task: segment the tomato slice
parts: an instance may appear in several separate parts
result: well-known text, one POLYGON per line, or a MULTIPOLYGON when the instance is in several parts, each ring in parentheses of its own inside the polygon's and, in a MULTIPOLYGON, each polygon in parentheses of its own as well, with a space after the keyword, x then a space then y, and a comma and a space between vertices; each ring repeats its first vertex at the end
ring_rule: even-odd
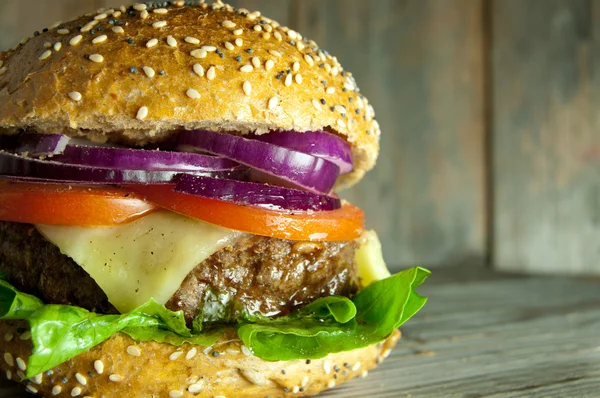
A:
POLYGON ((352 240, 361 236, 364 229, 364 214, 362 210, 348 203, 344 203, 342 208, 330 211, 314 212, 288 212, 272 210, 252 206, 248 206, 181 193, 174 192, 171 185, 137 185, 126 187, 159 206, 184 215, 228 228, 259 235, 291 240, 334 241, 352 240))
POLYGON ((25 223, 86 226, 109 225, 116 225, 132 221, 159 208, 151 203, 145 201, 125 190, 106 187, 94 187, 72 186, 59 184, 17 183, 9 182, 0 182, 0 220, 25 223))

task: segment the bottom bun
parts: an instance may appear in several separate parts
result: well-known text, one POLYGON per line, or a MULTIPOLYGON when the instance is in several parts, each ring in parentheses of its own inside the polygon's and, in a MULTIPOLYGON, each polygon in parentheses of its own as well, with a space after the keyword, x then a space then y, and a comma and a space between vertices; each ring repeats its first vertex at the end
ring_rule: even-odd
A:
POLYGON ((321 359, 268 362, 252 355, 237 337, 234 331, 229 331, 224 338, 210 347, 187 344, 178 347, 151 341, 137 342, 121 332, 97 346, 62 364, 29 380, 22 380, 32 345, 27 324, 21 321, 0 321, 0 341, 3 357, 0 365, 9 379, 25 384, 28 391, 45 396, 115 397, 208 397, 213 398, 310 396, 360 376, 365 376, 369 370, 380 364, 399 340, 400 332, 396 331, 386 342, 346 352, 331 354, 321 359))

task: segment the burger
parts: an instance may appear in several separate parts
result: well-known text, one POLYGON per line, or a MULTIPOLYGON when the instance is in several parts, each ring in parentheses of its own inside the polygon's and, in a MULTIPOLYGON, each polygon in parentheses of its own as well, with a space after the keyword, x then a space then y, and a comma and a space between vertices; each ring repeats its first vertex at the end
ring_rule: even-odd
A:
POLYGON ((419 266, 390 276, 384 263, 376 233, 365 229, 363 211, 338 197, 336 191, 354 184, 376 163, 380 133, 372 107, 337 60, 313 41, 265 16, 218 2, 210 4, 168 0, 100 10, 37 32, 0 56, 0 366, 8 379, 24 384, 27 391, 44 396, 119 397, 276 397, 313 395, 362 375, 383 361, 400 337, 397 329, 423 306, 426 300, 414 291, 430 273, 419 266))

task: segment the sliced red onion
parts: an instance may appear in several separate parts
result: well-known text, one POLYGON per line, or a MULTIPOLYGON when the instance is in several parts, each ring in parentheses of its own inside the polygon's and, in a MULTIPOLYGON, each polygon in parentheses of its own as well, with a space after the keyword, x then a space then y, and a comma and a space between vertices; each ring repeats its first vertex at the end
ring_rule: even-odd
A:
POLYGON ((176 178, 177 182, 174 191, 206 198, 233 202, 237 204, 257 206, 280 210, 294 210, 305 211, 309 210, 320 211, 334 210, 342 207, 339 198, 321 194, 317 194, 301 190, 280 187, 241 181, 228 180, 182 174, 176 178))
POLYGON ((62 154, 54 156, 52 160, 65 163, 119 169, 126 169, 156 171, 199 172, 223 171, 235 169, 239 164, 230 160, 214 156, 194 153, 176 152, 153 150, 129 149, 106 147, 78 146, 68 145, 62 154))
MULTIPOLYGON (((130 169, 117 169, 101 167, 74 165, 53 161, 28 158, 0 151, 0 174, 14 178, 21 178, 26 182, 47 180, 49 183, 58 180, 70 183, 93 184, 152 184, 171 183, 180 171, 166 171, 162 170, 154 171, 130 169)), ((245 174, 245 169, 237 168, 232 170, 216 171, 197 174, 223 178, 239 178, 238 173, 245 174)))
POLYGON ((45 155, 45 156, 62 153, 70 140, 70 137, 60 134, 47 134, 26 133, 19 135, 19 142, 15 150, 16 153, 26 153, 30 156, 40 156, 45 155))
POLYGON ((312 131, 300 133, 293 131, 276 131, 266 134, 253 137, 258 140, 301 152, 317 157, 325 159, 338 165, 340 169, 340 174, 345 174, 351 172, 353 168, 351 149, 350 145, 344 140, 334 134, 323 131, 312 131))
POLYGON ((329 192, 333 186, 339 174, 339 167, 335 164, 326 160, 310 155, 264 142, 233 135, 203 130, 181 132, 178 138, 178 150, 188 150, 203 151, 225 157, 287 182, 295 186, 314 192, 329 192))

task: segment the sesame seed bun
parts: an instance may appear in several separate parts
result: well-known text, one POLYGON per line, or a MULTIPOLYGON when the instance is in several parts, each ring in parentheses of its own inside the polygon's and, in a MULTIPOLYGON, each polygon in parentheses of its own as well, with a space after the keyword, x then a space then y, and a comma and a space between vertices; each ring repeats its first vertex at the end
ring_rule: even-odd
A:
MULTIPOLYGON (((45 373, 23 382, 29 391, 43 395, 111 397, 247 397, 299 397, 313 395, 360 376, 365 376, 368 371, 381 363, 398 341, 400 334, 398 330, 384 343, 352 351, 329 355, 323 359, 267 362, 251 355, 231 331, 234 339, 224 339, 209 348, 186 344, 180 347, 152 342, 136 342, 124 334, 115 335, 105 342, 45 373)), ((11 380, 20 381, 27 363, 27 358, 32 346, 27 334, 26 323, 19 321, 0 321, 1 348, 4 358, 0 363, 0 367, 11 380)))
POLYGON ((360 94, 351 73, 345 72, 335 57, 320 49, 314 42, 260 14, 222 4, 187 6, 176 0, 170 7, 146 9, 143 4, 128 8, 103 10, 48 28, 9 52, 0 54, 0 128, 5 134, 22 129, 89 137, 97 141, 123 142, 134 145, 162 142, 179 129, 208 129, 248 134, 260 134, 277 129, 298 131, 329 130, 345 138, 352 146, 355 171, 339 178, 337 188, 352 185, 374 166, 378 154, 380 129, 367 99, 360 94))

